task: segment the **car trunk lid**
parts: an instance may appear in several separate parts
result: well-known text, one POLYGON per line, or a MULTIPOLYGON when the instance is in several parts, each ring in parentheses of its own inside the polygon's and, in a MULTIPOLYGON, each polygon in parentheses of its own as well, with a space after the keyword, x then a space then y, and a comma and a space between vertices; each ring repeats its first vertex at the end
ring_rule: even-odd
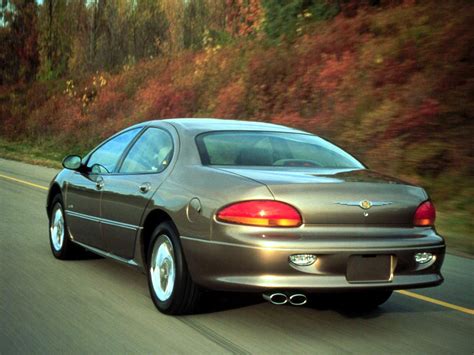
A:
POLYGON ((297 169, 226 167, 220 169, 257 181, 266 185, 277 200, 291 204, 301 212, 305 224, 330 224, 411 225, 415 211, 419 204, 427 199, 425 191, 421 188, 367 169, 297 169))

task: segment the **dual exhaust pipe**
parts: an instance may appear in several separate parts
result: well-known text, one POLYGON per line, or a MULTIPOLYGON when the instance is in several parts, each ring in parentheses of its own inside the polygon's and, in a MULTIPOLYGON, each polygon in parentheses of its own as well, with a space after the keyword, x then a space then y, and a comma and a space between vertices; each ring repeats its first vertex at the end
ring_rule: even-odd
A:
POLYGON ((283 305, 288 303, 294 306, 301 306, 307 303, 307 295, 299 293, 289 294, 284 293, 280 292, 274 292, 272 293, 263 293, 262 295, 265 300, 275 305, 283 305))

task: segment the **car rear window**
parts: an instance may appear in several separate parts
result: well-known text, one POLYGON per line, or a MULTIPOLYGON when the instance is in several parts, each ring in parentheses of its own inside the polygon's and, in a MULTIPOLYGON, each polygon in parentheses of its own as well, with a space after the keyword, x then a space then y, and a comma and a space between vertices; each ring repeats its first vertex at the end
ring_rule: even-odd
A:
POLYGON ((248 166, 302 167, 335 168, 364 168, 363 164, 338 147, 319 137, 309 134, 278 132, 226 131, 203 133, 195 138, 203 165, 248 166))

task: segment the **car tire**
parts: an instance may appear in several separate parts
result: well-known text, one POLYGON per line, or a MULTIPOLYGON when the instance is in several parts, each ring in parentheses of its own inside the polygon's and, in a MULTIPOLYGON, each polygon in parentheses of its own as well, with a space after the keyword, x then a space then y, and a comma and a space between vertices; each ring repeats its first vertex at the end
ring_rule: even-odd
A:
POLYGON ((150 241, 147 258, 147 272, 149 291, 154 304, 160 312, 171 315, 189 314, 194 312, 198 309, 201 292, 199 286, 194 283, 190 276, 179 239, 179 235, 174 225, 170 222, 163 222, 155 228, 150 241))
POLYGON ((71 240, 66 221, 65 216, 62 199, 61 195, 56 195, 52 200, 49 218, 49 238, 51 250, 54 256, 58 259, 65 260, 78 258, 77 257, 81 251, 81 248, 74 244, 71 240))
POLYGON ((374 309, 386 302, 391 296, 394 290, 372 290, 370 291, 364 291, 352 294, 347 295, 349 299, 347 305, 353 308, 363 310, 369 310, 374 309))

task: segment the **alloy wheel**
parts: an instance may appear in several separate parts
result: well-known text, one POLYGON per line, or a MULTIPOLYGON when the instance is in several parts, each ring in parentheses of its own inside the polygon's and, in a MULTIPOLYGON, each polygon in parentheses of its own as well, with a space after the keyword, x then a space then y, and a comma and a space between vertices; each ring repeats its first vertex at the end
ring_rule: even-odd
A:
POLYGON ((156 295, 160 301, 167 301, 171 296, 174 288, 176 275, 176 270, 173 246, 170 238, 166 235, 162 234, 157 239, 153 247, 150 269, 151 280, 153 289, 156 295))

